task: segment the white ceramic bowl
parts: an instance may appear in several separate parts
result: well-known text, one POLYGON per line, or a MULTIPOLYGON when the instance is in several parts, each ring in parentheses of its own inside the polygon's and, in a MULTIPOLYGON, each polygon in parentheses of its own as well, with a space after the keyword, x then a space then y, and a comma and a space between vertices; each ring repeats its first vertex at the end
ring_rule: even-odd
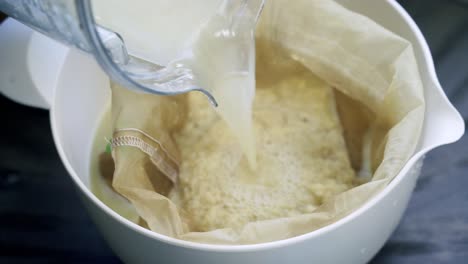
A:
POLYGON ((423 81, 427 106, 423 134, 416 153, 389 186, 356 211, 337 222, 313 232, 285 240, 255 245, 229 246, 199 244, 175 239, 149 231, 123 218, 103 204, 89 189, 90 155, 95 131, 103 112, 108 106, 110 94, 108 78, 91 58, 79 52, 62 46, 36 33, 32 33, 10 20, 0 28, 0 40, 7 48, 0 49, 0 58, 12 58, 18 60, 18 66, 0 65, 1 92, 20 102, 34 106, 50 108, 50 115, 54 138, 60 156, 76 186, 81 197, 92 218, 115 253, 126 263, 191 263, 195 264, 224 263, 364 263, 369 261, 384 244, 398 223, 406 207, 420 171, 424 154, 435 147, 457 141, 464 132, 464 124, 460 116, 447 99, 437 79, 429 49, 417 26, 408 15, 394 0, 339 0, 343 5, 376 21, 390 30, 412 42, 423 81), (14 41, 26 42, 26 52, 15 45, 14 41), (26 67, 29 75, 17 74, 21 67, 26 67), (9 80, 19 80, 21 87, 14 87, 9 80), (44 60, 49 62, 46 67, 44 60))

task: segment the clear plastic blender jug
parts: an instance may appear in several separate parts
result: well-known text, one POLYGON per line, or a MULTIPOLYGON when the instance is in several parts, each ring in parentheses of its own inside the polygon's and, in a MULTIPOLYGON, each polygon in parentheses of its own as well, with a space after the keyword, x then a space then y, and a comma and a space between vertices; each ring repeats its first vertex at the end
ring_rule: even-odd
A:
MULTIPOLYGON (((96 23, 91 0, 1 0, 0 5, 0 10, 23 23, 52 38, 68 45, 73 46, 91 54, 112 79, 126 87, 146 92, 166 95, 182 93, 195 90, 205 93, 214 105, 217 105, 211 91, 205 87, 200 87, 189 65, 180 60, 164 65, 159 65, 144 58, 134 56, 128 53, 125 41, 118 32, 102 27, 96 23)), ((263 0, 219 0, 220 5, 215 15, 228 17, 232 22, 228 28, 220 28, 219 31, 224 33, 215 35, 221 39, 242 37, 246 41, 253 41, 253 28, 263 5, 263 0), (239 27, 239 20, 242 24, 251 23, 250 27, 239 27)), ((247 69, 249 65, 238 65, 232 68, 242 71, 247 69)), ((157 32, 149 32, 146 34, 157 34, 157 32)), ((137 1, 131 2, 136 5, 140 3, 137 1)), ((157 0, 154 8, 158 8, 157 0)))

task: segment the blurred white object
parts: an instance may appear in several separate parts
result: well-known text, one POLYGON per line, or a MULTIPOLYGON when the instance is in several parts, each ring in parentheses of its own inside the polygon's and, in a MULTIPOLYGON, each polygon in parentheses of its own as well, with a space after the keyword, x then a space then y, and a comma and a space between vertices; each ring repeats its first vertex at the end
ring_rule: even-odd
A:
POLYGON ((47 37, 12 19, 6 19, 0 26, 0 43, 2 43, 0 49, 0 93, 20 103, 34 107, 45 108, 49 108, 50 102, 60 69, 68 52, 69 48, 47 37))

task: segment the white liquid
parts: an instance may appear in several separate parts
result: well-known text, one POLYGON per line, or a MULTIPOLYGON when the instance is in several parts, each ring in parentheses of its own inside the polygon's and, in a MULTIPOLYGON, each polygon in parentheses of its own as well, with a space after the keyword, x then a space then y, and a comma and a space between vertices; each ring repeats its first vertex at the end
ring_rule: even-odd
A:
POLYGON ((177 58, 181 57, 185 49, 189 46, 194 34, 216 11, 222 2, 222 0, 205 0, 201 1, 185 0, 138 0, 134 1, 124 0, 93 0, 92 5, 95 16, 96 22, 100 25, 119 33, 123 37, 128 51, 134 56, 139 57, 160 65, 165 65, 177 58))
POLYGON ((219 105, 216 109, 218 113, 230 127, 231 131, 237 138, 243 151, 247 158, 252 168, 256 168, 256 158, 255 143, 252 122, 252 113, 253 101, 255 94, 255 44, 253 36, 249 34, 250 25, 245 24, 236 29, 229 29, 230 20, 222 16, 215 16, 205 25, 200 34, 193 49, 193 67, 195 75, 198 79, 199 84, 212 92, 219 105))
POLYGON ((97 23, 120 34, 123 38, 130 54, 161 65, 180 61, 193 70, 198 85, 211 92, 219 104, 217 111, 229 126, 233 134, 238 138, 240 145, 252 168, 256 168, 256 160, 255 143, 252 126, 252 107, 255 91, 255 47, 253 33, 254 24, 245 19, 241 19, 236 23, 223 11, 227 2, 220 0, 206 0, 202 1, 184 0, 161 0, 157 1, 147 0, 134 1, 120 0, 98 0, 93 2, 97 23))

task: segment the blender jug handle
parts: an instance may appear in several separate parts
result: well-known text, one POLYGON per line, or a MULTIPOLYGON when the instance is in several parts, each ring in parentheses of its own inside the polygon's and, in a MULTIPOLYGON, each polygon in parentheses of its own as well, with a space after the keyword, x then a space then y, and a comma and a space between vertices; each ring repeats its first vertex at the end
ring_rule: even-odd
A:
POLYGON ((46 109, 49 109, 53 100, 53 96, 57 80, 62 66, 68 52, 69 48, 35 31, 13 19, 9 18, 4 21, 0 26, 0 69, 0 94, 1 94, 16 102, 29 106, 46 109))

